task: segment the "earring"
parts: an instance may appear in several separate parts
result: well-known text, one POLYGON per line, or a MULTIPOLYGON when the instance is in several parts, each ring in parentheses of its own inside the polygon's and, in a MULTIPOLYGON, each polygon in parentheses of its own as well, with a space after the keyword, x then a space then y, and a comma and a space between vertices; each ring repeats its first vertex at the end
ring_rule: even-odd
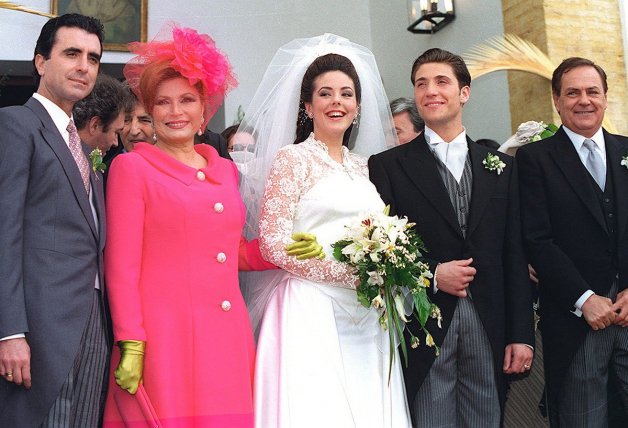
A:
POLYGON ((358 123, 358 119, 360 114, 359 109, 354 117, 353 122, 352 120, 353 125, 357 125, 358 123))
POLYGON ((204 116, 205 115, 201 114, 201 125, 198 130, 197 133, 198 136, 202 136, 203 134, 203 125, 205 121, 204 120, 204 116))
POLYGON ((298 116, 298 124, 301 126, 307 125, 305 124, 309 123, 307 122, 312 120, 312 116, 310 116, 302 105, 299 109, 298 116))
POLYGON ((153 134, 152 138, 153 144, 156 144, 157 142, 157 136, 155 132, 153 132, 153 134))

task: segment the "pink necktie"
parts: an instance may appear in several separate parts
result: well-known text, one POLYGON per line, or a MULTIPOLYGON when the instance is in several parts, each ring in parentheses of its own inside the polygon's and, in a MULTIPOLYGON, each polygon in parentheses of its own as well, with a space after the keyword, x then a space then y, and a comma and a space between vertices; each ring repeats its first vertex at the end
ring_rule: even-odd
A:
POLYGON ((66 129, 69 133, 69 147, 72 155, 78 167, 81 174, 86 192, 89 194, 89 177, 90 173, 89 168, 90 168, 88 160, 83 152, 80 138, 76 127, 72 119, 71 119, 66 129))

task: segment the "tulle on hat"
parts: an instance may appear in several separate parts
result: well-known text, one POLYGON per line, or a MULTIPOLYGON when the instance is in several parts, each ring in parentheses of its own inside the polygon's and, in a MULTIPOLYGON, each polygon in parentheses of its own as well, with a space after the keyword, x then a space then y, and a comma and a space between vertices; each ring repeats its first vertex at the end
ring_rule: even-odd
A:
POLYGON ((213 40, 207 34, 199 34, 195 29, 180 27, 175 24, 169 24, 166 28, 161 30, 154 40, 147 42, 133 42, 128 45, 130 51, 137 55, 126 64, 123 71, 130 87, 142 101, 142 95, 139 89, 139 85, 142 74, 147 66, 159 62, 165 62, 189 81, 192 86, 201 82, 205 95, 205 105, 203 129, 221 104, 227 92, 237 86, 237 81, 226 55, 217 48, 213 40), (172 40, 165 40, 165 34, 172 40), (171 35, 169 30, 172 26, 171 35))

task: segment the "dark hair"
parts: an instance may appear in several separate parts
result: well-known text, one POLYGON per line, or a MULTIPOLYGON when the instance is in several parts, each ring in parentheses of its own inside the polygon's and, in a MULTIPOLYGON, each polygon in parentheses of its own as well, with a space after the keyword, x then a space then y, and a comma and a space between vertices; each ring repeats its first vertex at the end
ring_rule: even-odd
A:
POLYGON ((607 93, 608 88, 607 83, 607 75, 603 69, 592 61, 581 57, 569 57, 571 58, 564 59, 558 67, 554 70, 551 83, 552 85, 552 93, 556 96, 560 96, 561 90, 561 80, 563 75, 573 69, 579 67, 593 67, 599 75, 602 81, 604 93, 607 93))
MULTIPOLYGON (((361 100, 361 88, 359 78, 356 69, 350 60, 343 56, 334 53, 321 56, 315 59, 306 70, 302 81, 299 108, 299 113, 297 117, 296 138, 294 143, 297 144, 305 140, 313 130, 313 121, 307 115, 305 111, 305 102, 312 102, 314 87, 314 80, 319 76, 325 73, 333 71, 340 71, 347 75, 353 82, 355 89, 355 93, 358 105, 361 100)), ((345 132, 343 138, 343 145, 347 145, 353 127, 353 123, 345 132)))
POLYGON ((104 27, 98 19, 78 14, 73 13, 66 14, 53 18, 46 22, 42 28, 35 47, 32 63, 33 63, 33 74, 35 81, 35 86, 38 87, 40 82, 40 76, 35 65, 35 57, 40 54, 44 59, 49 59, 53 47, 56 41, 57 32, 61 27, 77 28, 81 29, 89 33, 97 36, 100 42, 101 54, 102 52, 102 43, 104 36, 104 27))
POLYGON ((86 97, 74 104, 73 111, 73 116, 77 129, 82 129, 87 126, 90 119, 94 117, 98 117, 102 124, 103 132, 107 132, 110 125, 119 115, 122 112, 126 112, 129 105, 133 103, 132 98, 127 88, 124 84, 112 77, 104 74, 99 74, 97 78, 92 92, 86 97))
POLYGON ((492 139, 484 138, 483 139, 479 139, 475 141, 477 144, 490 148, 494 149, 498 149, 501 145, 496 141, 492 139))
POLYGON ((414 98, 401 97, 394 100, 390 103, 391 112, 393 116, 399 114, 404 113, 408 113, 415 132, 420 132, 424 130, 425 124, 421 118, 418 112, 414 98))
MULTIPOLYGON (((157 61, 146 66, 140 77, 139 88, 139 94, 146 110, 152 117, 152 111, 154 107, 157 92, 159 85, 165 81, 177 78, 182 78, 187 79, 174 69, 169 61, 157 61)), ((198 80, 197 84, 191 85, 196 88, 199 93, 202 103, 205 104, 205 92, 202 82, 198 80)))
POLYGON ((125 109, 125 115, 130 116, 132 115, 136 105, 141 103, 140 99, 138 97, 129 86, 127 81, 124 81, 123 83, 126 89, 129 94, 128 104, 126 108, 125 109))
POLYGON ((459 89, 471 85, 471 77, 465 62, 461 56, 460 56, 439 48, 433 48, 427 50, 414 61, 411 74, 411 81, 414 86, 416 72, 421 65, 429 63, 442 63, 450 65, 459 83, 459 89))
POLYGON ((239 124, 235 124, 228 127, 224 129, 221 133, 222 137, 227 141, 228 144, 230 138, 234 135, 235 135, 236 131, 238 130, 239 124))

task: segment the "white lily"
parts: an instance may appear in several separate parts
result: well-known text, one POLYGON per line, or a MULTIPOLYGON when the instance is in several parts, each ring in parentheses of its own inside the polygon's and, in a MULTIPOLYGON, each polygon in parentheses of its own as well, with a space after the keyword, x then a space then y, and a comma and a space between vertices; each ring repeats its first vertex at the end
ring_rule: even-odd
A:
POLYGON ((380 286, 384 284, 384 279, 380 274, 379 272, 374 271, 370 271, 369 273, 368 271, 369 279, 367 280, 367 284, 380 286))
POLYGON ((384 309, 386 307, 384 299, 378 294, 374 299, 373 297, 372 303, 371 301, 373 307, 378 309, 380 308, 384 309))
POLYGON ((395 298, 394 299, 395 307, 399 316, 403 321, 407 323, 408 321, 405 314, 404 305, 404 301, 403 297, 399 294, 398 294, 393 297, 395 298))

